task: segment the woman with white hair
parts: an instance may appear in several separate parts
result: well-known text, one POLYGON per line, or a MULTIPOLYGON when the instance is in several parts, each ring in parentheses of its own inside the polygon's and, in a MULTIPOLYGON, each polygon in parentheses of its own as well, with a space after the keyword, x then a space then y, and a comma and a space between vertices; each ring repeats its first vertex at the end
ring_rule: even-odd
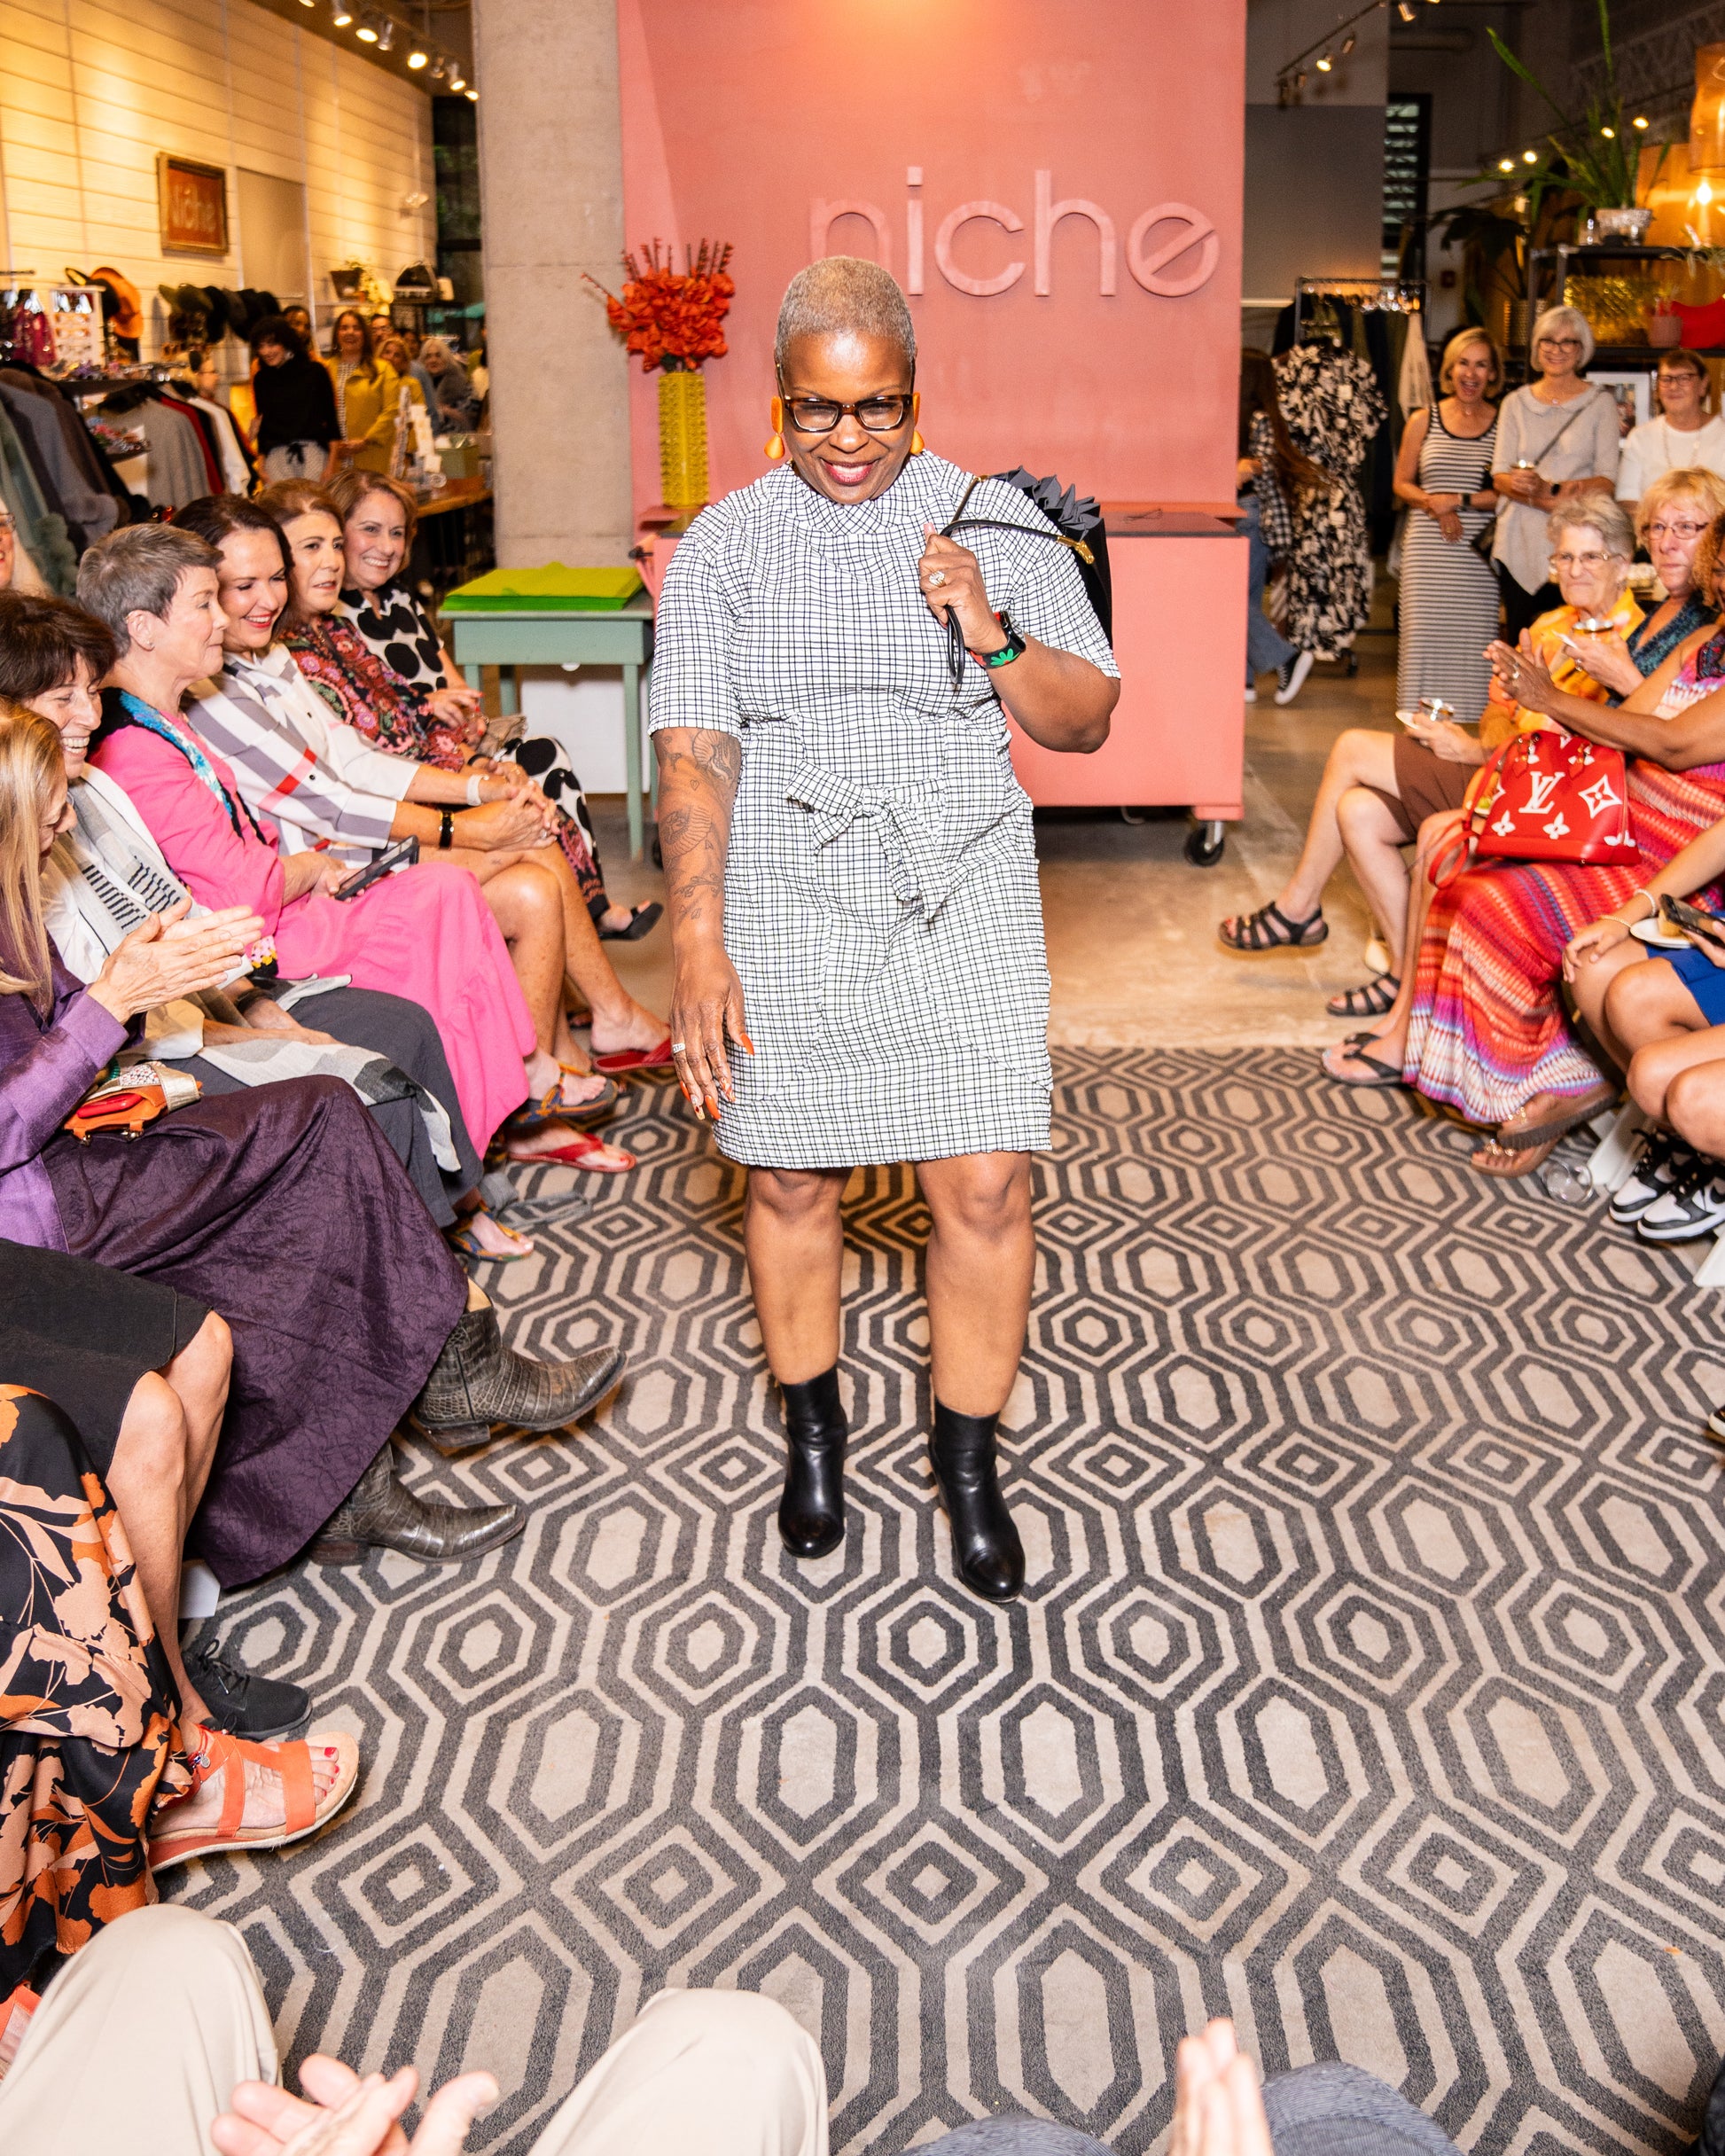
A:
POLYGON ((915 332, 903 293, 882 267, 839 256, 801 270, 787 289, 777 327, 769 474, 703 512, 677 547, 661 596, 652 697, 674 964, 671 1045, 685 1093, 714 1121, 723 1152, 749 1169, 745 1248, 767 1357, 784 1394, 790 1459, 778 1527, 792 1556, 823 1557, 844 1535, 840 1198, 854 1167, 913 1162, 933 1223, 927 1257, 935 1478, 949 1515, 958 1576, 986 1600, 1011 1600, 1023 1584, 1024 1552, 996 1480, 996 1425, 1019 1371, 1034 1269, 1030 1155, 1050 1145, 1049 989, 1030 803, 1011 773, 1007 714, 1044 748, 1084 753, 1103 744, 1119 691, 1115 664, 1069 547, 1026 495, 925 452, 917 427, 915 332))
POLYGON ((1533 362, 1538 378, 1505 397, 1500 410, 1492 482, 1501 500, 1493 551, 1503 601, 1505 638, 1513 646, 1535 620, 1562 604, 1562 595, 1549 576, 1547 519, 1557 502, 1581 495, 1614 494, 1621 441, 1617 403, 1609 392, 1588 384, 1581 373, 1594 355, 1594 338, 1584 316, 1573 306, 1557 306, 1542 312, 1534 327, 1533 362))

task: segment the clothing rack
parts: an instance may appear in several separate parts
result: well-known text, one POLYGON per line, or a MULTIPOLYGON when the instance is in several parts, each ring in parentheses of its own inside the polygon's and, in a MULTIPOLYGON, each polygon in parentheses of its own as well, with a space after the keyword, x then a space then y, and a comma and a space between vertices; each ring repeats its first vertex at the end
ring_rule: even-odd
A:
POLYGON ((1328 297, 1344 300, 1365 311, 1410 314, 1424 313, 1427 293, 1426 281, 1389 277, 1325 277, 1300 276, 1295 278, 1293 299, 1293 340, 1300 343, 1303 321, 1309 316, 1311 301, 1328 297))

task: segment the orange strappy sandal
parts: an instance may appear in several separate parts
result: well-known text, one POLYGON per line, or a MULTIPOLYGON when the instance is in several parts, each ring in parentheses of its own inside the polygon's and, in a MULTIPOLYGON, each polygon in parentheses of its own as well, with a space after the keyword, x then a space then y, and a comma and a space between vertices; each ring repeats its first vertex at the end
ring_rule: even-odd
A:
POLYGON ((304 1739, 287 1743, 255 1742, 202 1728, 199 1747, 192 1754, 193 1793, 217 1772, 230 1766, 237 1770, 225 1777, 221 1816, 214 1825, 160 1833, 150 1840, 149 1860, 153 1871, 222 1852, 274 1849, 297 1841, 316 1832, 347 1803, 357 1785, 359 1757, 356 1741, 344 1730, 314 1731, 304 1739), (244 1763, 249 1759, 278 1773, 283 1785, 285 1824, 248 1831, 242 1825, 246 1793, 244 1763), (333 1754, 337 1762, 336 1778, 319 1803, 313 1782, 311 1754, 314 1747, 333 1754))

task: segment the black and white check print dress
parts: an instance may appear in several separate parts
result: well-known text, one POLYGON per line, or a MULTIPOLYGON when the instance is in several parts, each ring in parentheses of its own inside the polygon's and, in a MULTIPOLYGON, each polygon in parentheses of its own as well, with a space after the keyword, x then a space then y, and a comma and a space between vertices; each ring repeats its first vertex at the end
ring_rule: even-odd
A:
MULTIPOLYGON (((651 726, 713 730, 741 737, 742 765, 726 869, 724 941, 741 980, 754 1055, 735 1055, 736 1098, 721 1117, 721 1148, 739 1163, 788 1168, 837 1168, 1047 1147, 1050 1129, 1049 988, 1030 804, 1012 773, 1006 719, 987 669, 967 660, 960 689, 952 688, 944 638, 917 581, 926 525, 944 526, 969 483, 958 466, 925 452, 874 502, 839 505, 810 489, 787 464, 702 513, 678 545, 662 588, 652 679, 651 726)), ((1069 551, 1045 539, 963 529, 954 535, 978 555, 990 599, 1024 633, 1118 672, 1069 551)), ((1040 512, 1013 488, 990 481, 972 494, 966 513, 1041 526, 1040 512)))

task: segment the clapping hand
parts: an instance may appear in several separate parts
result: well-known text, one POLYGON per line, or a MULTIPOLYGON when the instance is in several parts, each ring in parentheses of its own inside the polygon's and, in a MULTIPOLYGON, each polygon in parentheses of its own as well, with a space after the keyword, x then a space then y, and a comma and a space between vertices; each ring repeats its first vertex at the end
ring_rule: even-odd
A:
POLYGON ((1518 706, 1551 716, 1558 692, 1542 662, 1534 655, 1530 640, 1524 630, 1519 651, 1499 639, 1492 641, 1484 652, 1503 687, 1518 706))
POLYGON ((1239 2051, 1231 2020, 1213 2019, 1200 2035, 1182 2038, 1176 2052, 1175 2100, 1167 2156, 1272 2156, 1271 2138, 1260 2087, 1252 2062, 1239 2051))
POLYGON ((460 2156, 474 2116, 498 2098, 497 2082, 486 2072, 465 2074, 447 2083, 430 2098, 410 2144, 397 2122, 418 2090, 418 2069, 407 2065, 387 2080, 376 2073, 362 2078, 339 2060, 313 2054, 301 2066, 299 2078, 309 2101, 271 2084, 246 2081, 237 2085, 230 2099, 231 2108, 213 2121, 210 2138, 221 2156, 460 2156))
POLYGON ((90 996, 122 1023, 149 1008, 222 984, 242 965, 244 953, 264 934, 264 922, 246 907, 233 907, 189 920, 190 898, 182 899, 132 932, 111 952, 90 988, 90 996))
POLYGON ((1602 686, 1626 695, 1640 687, 1643 678, 1620 631, 1614 629, 1604 632, 1586 632, 1563 638, 1563 645, 1578 665, 1602 686))

